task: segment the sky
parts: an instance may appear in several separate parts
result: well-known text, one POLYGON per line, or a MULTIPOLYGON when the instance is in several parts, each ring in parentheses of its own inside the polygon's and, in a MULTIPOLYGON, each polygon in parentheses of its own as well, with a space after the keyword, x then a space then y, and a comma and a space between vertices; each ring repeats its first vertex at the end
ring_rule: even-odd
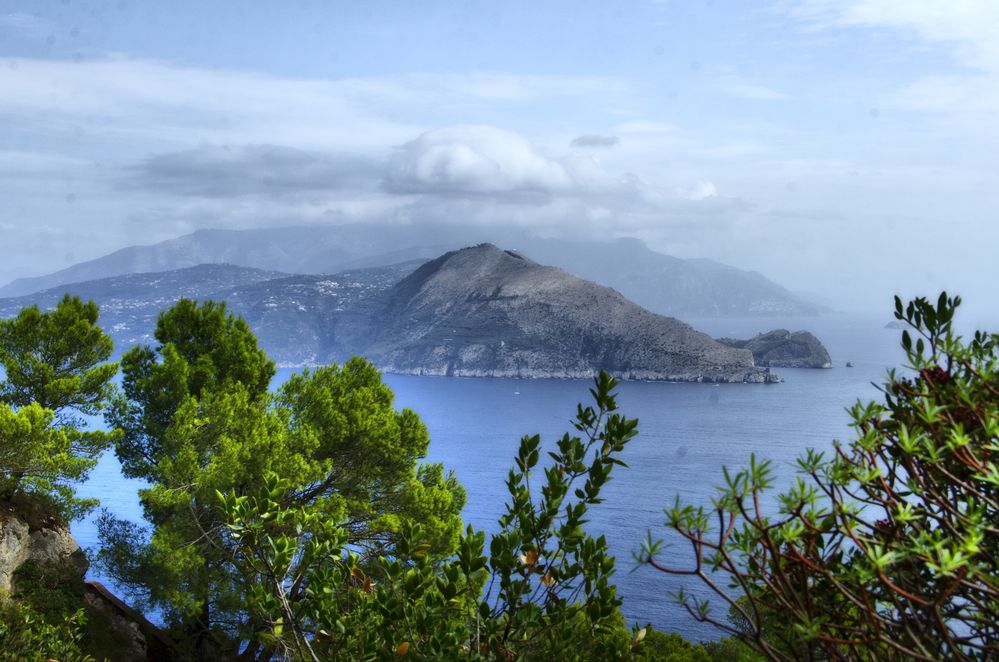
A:
POLYGON ((492 224, 533 227, 544 234, 599 239, 635 235, 657 250, 681 257, 704 257, 752 270, 842 309, 889 311, 891 296, 958 292, 981 314, 999 317, 996 288, 999 277, 999 3, 992 0, 555 1, 453 2, 140 2, 135 0, 0 2, 0 282, 49 272, 135 244, 153 243, 203 228, 242 228, 358 222, 492 224))

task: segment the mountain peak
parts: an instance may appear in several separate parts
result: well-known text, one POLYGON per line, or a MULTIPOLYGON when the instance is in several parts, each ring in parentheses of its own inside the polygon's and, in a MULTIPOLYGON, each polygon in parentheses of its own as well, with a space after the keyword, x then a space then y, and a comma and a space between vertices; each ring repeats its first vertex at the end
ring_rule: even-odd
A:
POLYGON ((442 265, 446 264, 461 267, 471 264, 480 264, 487 263, 491 265, 515 261, 524 266, 530 265, 539 266, 536 262, 527 258, 515 250, 505 250, 488 241, 476 245, 448 252, 433 262, 438 262, 442 265))
POLYGON ((385 292, 383 309, 377 313, 366 353, 387 371, 445 375, 535 377, 588 377, 604 369, 626 378, 687 381, 769 381, 770 373, 755 366, 750 352, 723 346, 678 320, 651 313, 611 290, 554 267, 545 266, 491 244, 481 244, 447 253, 421 267, 385 292))

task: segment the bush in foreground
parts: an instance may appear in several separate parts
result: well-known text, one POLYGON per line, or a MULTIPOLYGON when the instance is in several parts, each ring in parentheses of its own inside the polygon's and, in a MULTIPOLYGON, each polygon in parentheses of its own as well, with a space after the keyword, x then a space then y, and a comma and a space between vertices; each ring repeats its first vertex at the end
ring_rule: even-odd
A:
POLYGON ((697 576, 719 596, 727 607, 727 620, 711 612, 709 604, 681 594, 680 601, 698 620, 710 622, 774 660, 850 659, 879 660, 995 659, 999 651, 999 335, 978 332, 967 342, 954 333, 951 322, 961 299, 941 295, 935 303, 919 298, 905 306, 897 297, 895 316, 909 325, 901 340, 908 359, 907 372, 891 371, 883 387, 884 403, 858 403, 850 409, 857 438, 827 454, 809 450, 797 463, 802 477, 778 499, 779 509, 767 509, 767 491, 773 483, 770 463, 753 461, 747 470, 725 474, 726 483, 712 510, 679 504, 667 510, 668 524, 690 543, 695 563, 686 569, 657 559, 661 543, 647 541, 641 558, 664 572, 697 576))

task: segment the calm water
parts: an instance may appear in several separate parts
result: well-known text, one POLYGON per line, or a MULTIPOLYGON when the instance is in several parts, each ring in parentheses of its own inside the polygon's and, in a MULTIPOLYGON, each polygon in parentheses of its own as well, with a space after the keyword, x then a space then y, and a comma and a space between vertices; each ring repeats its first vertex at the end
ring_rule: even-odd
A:
MULTIPOLYGON (((814 331, 829 349, 835 367, 830 370, 778 370, 786 381, 778 385, 713 385, 622 382, 618 400, 622 413, 640 419, 640 436, 630 443, 623 457, 631 468, 618 470, 606 490, 607 501, 591 512, 591 531, 605 533, 618 560, 618 586, 628 620, 680 632, 693 639, 716 638, 714 629, 697 625, 669 596, 682 586, 695 593, 702 591, 696 580, 666 576, 644 567, 632 573, 632 557, 648 529, 665 538, 662 509, 678 495, 690 502, 707 504, 721 480, 721 465, 736 467, 746 464, 751 453, 772 460, 785 480, 793 475, 792 460, 807 447, 829 448, 833 439, 847 439, 850 433, 845 407, 859 398, 870 399, 878 395, 871 382, 880 382, 887 367, 901 363, 897 331, 884 329, 885 318, 840 316, 794 320, 694 320, 693 325, 715 336, 744 337, 780 326, 814 331)), ((577 402, 588 399, 588 380, 521 380, 385 376, 397 396, 397 405, 418 411, 431 432, 429 458, 452 468, 469 493, 464 519, 487 531, 494 530, 505 500, 504 480, 521 436, 538 432, 549 446, 567 430, 577 402)), ((121 516, 138 519, 137 483, 121 479, 114 457, 106 456, 80 493, 101 498, 103 505, 121 516)), ((75 524, 73 532, 83 547, 97 543, 92 520, 75 524)), ((690 563, 689 549, 678 544, 663 556, 677 565, 690 563)), ((277 378, 285 380, 291 371, 282 369, 277 378)))

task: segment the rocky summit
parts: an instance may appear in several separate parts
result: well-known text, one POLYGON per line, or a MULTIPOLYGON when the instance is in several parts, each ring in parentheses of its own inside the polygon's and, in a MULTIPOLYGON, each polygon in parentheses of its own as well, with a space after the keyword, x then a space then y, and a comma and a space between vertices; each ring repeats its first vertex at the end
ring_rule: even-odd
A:
POLYGON ((626 379, 726 382, 760 382, 777 381, 768 369, 757 367, 750 351, 726 347, 678 320, 652 313, 629 301, 616 291, 579 278, 558 268, 542 266, 513 251, 504 251, 491 244, 450 252, 420 267, 382 295, 366 354, 386 370, 417 374, 513 377, 588 377, 603 369, 626 379))

